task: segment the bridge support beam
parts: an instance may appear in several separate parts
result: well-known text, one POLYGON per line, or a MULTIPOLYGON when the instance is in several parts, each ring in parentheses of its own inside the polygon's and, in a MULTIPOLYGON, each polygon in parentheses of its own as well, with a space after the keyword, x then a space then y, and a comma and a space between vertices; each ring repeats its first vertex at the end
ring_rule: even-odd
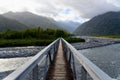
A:
POLYGON ((32 72, 33 76, 33 80, 38 80, 38 65, 36 65, 33 70, 33 74, 32 72))
POLYGON ((82 65, 81 70, 81 80, 87 80, 87 72, 82 65))

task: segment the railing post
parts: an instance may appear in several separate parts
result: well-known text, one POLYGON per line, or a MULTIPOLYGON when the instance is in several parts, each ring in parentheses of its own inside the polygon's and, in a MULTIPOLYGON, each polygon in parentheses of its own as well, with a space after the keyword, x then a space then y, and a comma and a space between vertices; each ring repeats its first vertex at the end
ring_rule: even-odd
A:
POLYGON ((56 51, 56 47, 54 43, 54 54, 56 51))
POLYGON ((76 76, 76 72, 75 63, 74 56, 72 55, 73 62, 73 66, 74 76, 75 80, 77 77, 76 76))
POLYGON ((38 80, 38 64, 34 67, 33 71, 32 76, 33 74, 33 80, 38 80))
POLYGON ((48 70, 48 56, 47 54, 45 64, 44 75, 43 80, 46 80, 46 73, 48 70))
POLYGON ((87 72, 83 66, 81 68, 81 80, 87 80, 87 72))
POLYGON ((69 53, 69 63, 71 63, 71 50, 69 53))
POLYGON ((49 50, 48 54, 50 62, 51 64, 52 62, 51 55, 50 50, 49 50))

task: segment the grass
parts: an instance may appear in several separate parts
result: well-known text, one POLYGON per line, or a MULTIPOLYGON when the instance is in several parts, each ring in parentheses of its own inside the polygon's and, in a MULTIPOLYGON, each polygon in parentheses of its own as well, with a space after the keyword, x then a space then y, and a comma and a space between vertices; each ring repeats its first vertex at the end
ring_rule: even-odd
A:
POLYGON ((52 40, 47 40, 33 39, 14 39, 16 40, 8 39, 10 40, 3 39, 5 40, 0 40, 0 47, 6 47, 11 46, 9 47, 18 46, 45 46, 49 44, 53 41, 55 40, 50 39, 52 40))
POLYGON ((66 38, 64 39, 70 43, 81 42, 85 42, 85 40, 80 38, 66 38))
MULTIPOLYGON (((23 46, 45 46, 53 42, 55 39, 0 39, 0 47, 11 47, 20 46, 18 47, 23 46)), ((76 42, 84 42, 85 40, 84 39, 76 38, 65 38, 65 41, 66 39, 69 43, 73 42, 71 43, 76 42)))

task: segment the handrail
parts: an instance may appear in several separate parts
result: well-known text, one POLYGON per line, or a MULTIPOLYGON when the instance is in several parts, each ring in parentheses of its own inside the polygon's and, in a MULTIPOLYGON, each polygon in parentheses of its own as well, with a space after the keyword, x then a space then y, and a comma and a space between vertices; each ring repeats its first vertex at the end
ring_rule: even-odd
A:
MULTIPOLYGON (((62 38, 61 41, 62 39, 63 47, 65 48, 63 48, 66 54, 66 57, 69 62, 73 72, 74 78, 76 80, 87 80, 87 74, 88 72, 90 76, 91 76, 93 80, 112 80, 114 79, 109 76, 104 72, 88 59, 83 55, 78 52, 75 48, 62 38), (78 77, 76 66, 77 68, 77 64, 79 64, 83 65, 81 67, 81 79, 76 78, 78 77), (77 59, 77 63, 76 62, 77 59)), ((24 80, 27 74, 29 74, 32 70, 33 76, 33 80, 38 80, 38 67, 40 66, 37 64, 42 64, 43 60, 45 62, 44 67, 43 65, 44 69, 43 76, 39 80, 45 80, 46 78, 46 74, 49 67, 50 63, 53 63, 50 61, 53 61, 54 54, 57 50, 58 46, 58 41, 59 43, 60 38, 56 40, 42 50, 36 55, 26 63, 17 69, 12 73, 2 80, 24 80)), ((43 75, 42 74, 40 75, 39 76, 43 75)), ((115 78, 114 80, 116 80, 115 78)))
MULTIPOLYGON (((41 63, 42 61, 42 59, 48 58, 51 59, 52 57, 52 53, 54 54, 56 52, 58 45, 59 39, 56 40, 42 50, 36 55, 26 63, 17 69, 12 73, 2 80, 23 80, 25 76, 33 70, 34 73, 32 74, 35 75, 35 74, 39 74, 38 73, 36 68, 38 68, 38 63, 41 63), (53 52, 51 53, 49 52, 51 52, 51 48, 53 48, 53 52)), ((32 77, 35 79, 33 80, 35 80, 39 79, 35 77, 37 76, 38 77, 37 75, 32 77)), ((44 75, 42 80, 46 80, 45 79, 46 74, 44 75)), ((47 65, 44 66, 48 69, 47 65)), ((46 63, 45 64, 48 62, 47 59, 46 59, 46 63)), ((46 70, 45 70, 46 72, 48 71, 46 70)))
MULTIPOLYGON (((81 72, 82 70, 81 76, 82 74, 81 78, 83 78, 81 80, 87 80, 87 73, 89 73, 89 74, 93 80, 114 80, 104 72, 93 63, 83 55, 78 52, 75 48, 62 38, 63 45, 65 53, 68 53, 69 50, 71 52, 66 56, 70 57, 68 59, 68 61, 71 61, 71 59, 73 59, 73 63, 71 62, 71 63, 73 66, 73 68, 72 68, 74 75, 76 73, 75 64, 74 58, 77 59, 78 63, 82 65, 82 69, 81 72), (72 57, 69 55, 74 55, 72 57)), ((77 76, 77 74, 73 76, 75 76, 74 80, 75 79, 76 80, 80 80, 75 77, 77 76)))

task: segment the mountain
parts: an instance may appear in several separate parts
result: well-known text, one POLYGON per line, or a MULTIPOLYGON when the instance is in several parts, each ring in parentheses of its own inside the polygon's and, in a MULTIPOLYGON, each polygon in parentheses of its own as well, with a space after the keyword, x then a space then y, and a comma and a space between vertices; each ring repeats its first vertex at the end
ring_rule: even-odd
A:
POLYGON ((6 18, 1 15, 0 16, 0 32, 2 32, 8 30, 8 29, 13 30, 22 30, 28 28, 27 26, 15 20, 10 19, 6 18))
POLYGON ((34 14, 30 12, 15 12, 17 13, 11 12, 9 12, 2 15, 7 18, 16 20, 26 25, 30 28, 39 27, 41 27, 45 29, 48 28, 53 29, 57 29, 61 28, 59 27, 50 21, 51 18, 44 17, 34 14))
POLYGON ((107 12, 107 13, 100 15, 97 16, 93 18, 87 22, 84 23, 80 26, 74 31, 74 34, 79 35, 89 36, 90 34, 90 36, 94 35, 97 36, 102 35, 100 36, 105 35, 120 35, 120 12, 107 12))
POLYGON ((80 26, 80 23, 79 22, 67 21, 57 21, 57 23, 56 24, 62 27, 67 30, 67 31, 71 33, 79 26, 80 26))

